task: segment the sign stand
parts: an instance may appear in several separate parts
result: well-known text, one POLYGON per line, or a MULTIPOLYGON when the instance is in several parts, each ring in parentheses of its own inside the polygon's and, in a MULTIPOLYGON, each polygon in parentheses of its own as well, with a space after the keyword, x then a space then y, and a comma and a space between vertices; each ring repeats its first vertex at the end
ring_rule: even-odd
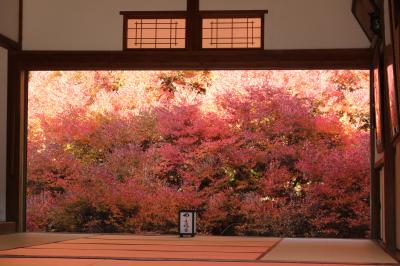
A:
POLYGON ((179 233, 180 237, 189 236, 194 237, 196 234, 196 211, 192 210, 181 210, 179 213, 179 233))

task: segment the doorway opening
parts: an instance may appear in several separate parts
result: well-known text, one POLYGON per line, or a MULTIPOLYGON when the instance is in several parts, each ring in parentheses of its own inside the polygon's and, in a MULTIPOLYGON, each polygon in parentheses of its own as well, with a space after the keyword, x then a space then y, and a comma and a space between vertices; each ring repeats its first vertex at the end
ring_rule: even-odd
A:
POLYGON ((26 222, 28 231, 106 233, 150 233, 175 234, 178 228, 178 213, 180 209, 194 209, 198 211, 198 231, 203 234, 260 236, 364 238, 369 236, 370 204, 370 97, 369 71, 355 70, 300 70, 296 71, 260 70, 247 70, 205 71, 33 71, 29 73, 26 198, 26 222))

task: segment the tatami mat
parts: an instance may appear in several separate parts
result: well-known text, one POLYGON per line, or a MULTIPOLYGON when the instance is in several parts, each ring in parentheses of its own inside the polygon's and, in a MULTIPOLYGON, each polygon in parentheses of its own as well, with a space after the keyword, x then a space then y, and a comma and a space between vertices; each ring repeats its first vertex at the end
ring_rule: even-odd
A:
POLYGON ((50 233, 21 233, 17 234, 0 235, 0 250, 6 250, 18 248, 27 247, 62 241, 75 239, 93 236, 88 234, 82 235, 84 234, 50 233))
MULTIPOLYGON (((94 266, 94 264, 102 262, 101 260, 90 260, 68 259, 48 259, 26 258, 0 258, 0 266, 94 266)), ((114 266, 115 265, 109 264, 106 265, 114 266)))
MULTIPOLYGON (((187 262, 165 261, 129 261, 107 260, 94 260, 90 259, 86 260, 62 259, 19 259, 0 259, 0 266, 339 266, 336 264, 307 264, 285 263, 262 263, 262 264, 255 262, 187 262)), ((343 264, 342 266, 352 266, 343 264)), ((359 266, 364 266, 362 265, 356 265, 359 266)))
POLYGON ((309 265, 314 266, 325 265, 373 265, 396 264, 396 261, 383 251, 377 244, 369 240, 308 239, 288 239, 253 237, 224 237, 200 236, 193 238, 180 238, 176 236, 152 236, 56 234, 17 234, 0 236, 0 266, 45 266, 49 265, 64 266, 181 266, 254 266, 258 265, 279 266, 309 265))
POLYGON ((397 264, 397 262, 389 255, 385 252, 374 242, 370 240, 355 240, 333 239, 283 239, 278 245, 264 256, 261 260, 266 261, 298 262, 319 263, 334 263, 375 264, 397 264))
POLYGON ((172 259, 183 260, 256 260, 280 240, 278 238, 212 237, 180 238, 176 236, 161 236, 157 237, 149 236, 129 236, 107 235, 98 235, 84 238, 67 240, 60 242, 0 251, 0 256, 16 256, 72 258, 113 259, 125 259, 168 260, 172 259))

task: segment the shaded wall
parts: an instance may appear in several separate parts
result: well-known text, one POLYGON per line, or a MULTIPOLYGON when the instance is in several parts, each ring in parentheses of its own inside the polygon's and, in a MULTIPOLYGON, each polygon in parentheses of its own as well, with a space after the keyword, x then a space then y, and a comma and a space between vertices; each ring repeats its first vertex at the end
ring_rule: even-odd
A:
POLYGON ((0 34, 1 34, 15 41, 18 41, 19 31, 19 1, 17 0, 0 0, 0 34))

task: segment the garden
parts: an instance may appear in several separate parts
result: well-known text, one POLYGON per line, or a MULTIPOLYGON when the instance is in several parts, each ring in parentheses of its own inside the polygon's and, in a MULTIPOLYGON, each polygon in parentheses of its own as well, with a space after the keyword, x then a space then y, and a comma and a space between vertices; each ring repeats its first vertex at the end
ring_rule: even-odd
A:
POLYGON ((105 233, 142 233, 176 234, 178 229, 178 213, 180 209, 195 209, 198 213, 198 233, 213 235, 364 238, 369 236, 370 137, 369 72, 354 70, 330 70, 264 71, 247 70, 243 71, 46 71, 30 72, 29 81, 27 167, 27 231, 105 233))

